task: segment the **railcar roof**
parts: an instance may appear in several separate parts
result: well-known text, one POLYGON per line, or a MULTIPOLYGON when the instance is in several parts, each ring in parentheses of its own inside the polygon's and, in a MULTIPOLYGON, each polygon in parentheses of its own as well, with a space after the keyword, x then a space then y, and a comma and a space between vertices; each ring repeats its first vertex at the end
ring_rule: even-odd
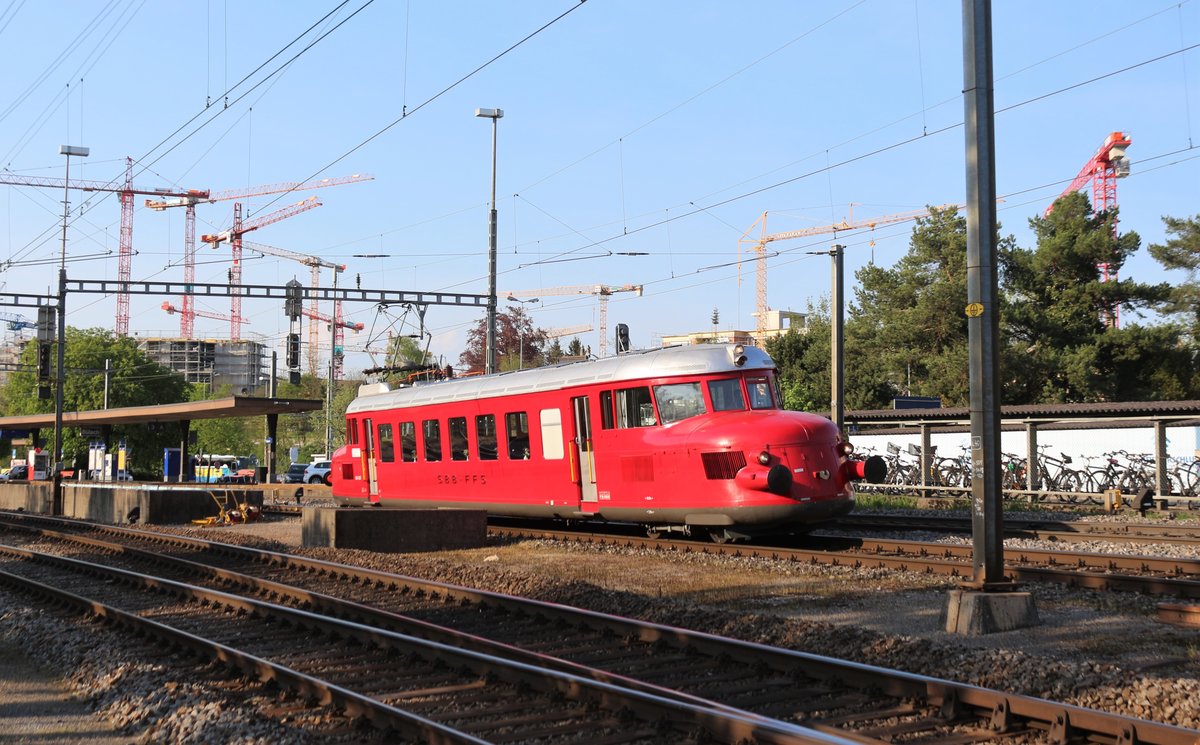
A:
POLYGON ((735 365, 732 353, 733 345, 687 345, 624 354, 614 357, 447 381, 419 384, 409 387, 362 394, 349 405, 347 413, 442 403, 553 390, 585 384, 605 383, 706 373, 738 372, 776 368, 773 361, 761 348, 744 347, 745 362, 742 366, 735 365))

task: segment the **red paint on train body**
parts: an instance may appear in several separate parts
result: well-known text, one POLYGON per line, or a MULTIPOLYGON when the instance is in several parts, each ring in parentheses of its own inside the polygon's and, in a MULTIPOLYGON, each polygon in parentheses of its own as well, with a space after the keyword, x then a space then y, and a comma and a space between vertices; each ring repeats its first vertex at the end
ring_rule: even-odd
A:
POLYGON ((828 418, 781 409, 773 361, 761 349, 719 345, 698 345, 631 353, 607 359, 404 387, 365 386, 347 411, 347 445, 333 454, 333 495, 339 504, 391 507, 460 507, 484 509, 495 515, 637 522, 654 529, 688 530, 698 528, 733 535, 822 522, 849 512, 855 504, 851 481, 876 471, 847 457, 851 449, 828 418))

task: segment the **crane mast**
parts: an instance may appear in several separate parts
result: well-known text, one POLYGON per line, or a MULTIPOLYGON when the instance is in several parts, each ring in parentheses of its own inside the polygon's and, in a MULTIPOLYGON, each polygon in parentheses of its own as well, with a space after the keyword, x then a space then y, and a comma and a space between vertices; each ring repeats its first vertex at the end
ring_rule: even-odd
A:
MULTIPOLYGON (((1130 163, 1125 151, 1131 144, 1131 138, 1125 132, 1115 131, 1108 135, 1103 144, 1084 165, 1069 185, 1045 210, 1044 216, 1050 216, 1056 202, 1065 195, 1081 190, 1091 183, 1092 187, 1092 205, 1095 212, 1101 212, 1117 207, 1117 179, 1127 177, 1130 172, 1130 163)), ((1119 307, 1113 306, 1102 309, 1102 317, 1106 326, 1119 328, 1119 307)), ((1102 282, 1116 281, 1118 272, 1107 262, 1102 262, 1096 265, 1102 282)), ((1117 219, 1113 217, 1113 236, 1117 236, 1117 219)))
MULTIPOLYGON (((228 277, 231 288, 241 287, 242 238, 243 234, 280 221, 322 205, 315 196, 247 222, 242 221, 242 203, 235 202, 234 207, 233 228, 217 234, 205 234, 201 239, 215 248, 222 242, 229 242, 232 250, 232 263, 228 277)), ((240 340, 240 326, 243 321, 241 314, 241 295, 235 291, 230 294, 231 302, 230 322, 231 326, 231 340, 240 340)))
MULTIPOLYGON (((263 244, 246 241, 245 247, 264 254, 288 258, 310 267, 311 285, 314 289, 320 287, 320 273, 322 268, 332 269, 335 275, 345 271, 346 265, 327 261, 319 257, 263 244)), ((319 363, 319 325, 315 316, 309 316, 309 343, 306 357, 310 375, 316 375, 319 363)), ((334 299, 334 316, 340 318, 342 311, 342 300, 334 299)), ((314 299, 309 302, 315 311, 319 309, 318 300, 314 299)), ((334 337, 341 333, 341 326, 335 326, 334 337)), ((340 359, 334 361, 340 373, 340 359)), ((335 338, 335 347, 338 346, 339 339, 335 338)))

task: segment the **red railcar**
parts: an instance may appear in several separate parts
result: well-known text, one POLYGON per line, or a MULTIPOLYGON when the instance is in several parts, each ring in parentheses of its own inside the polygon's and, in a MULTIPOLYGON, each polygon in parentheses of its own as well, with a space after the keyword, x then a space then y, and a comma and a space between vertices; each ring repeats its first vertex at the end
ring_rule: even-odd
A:
POLYGON ((333 455, 332 493, 340 505, 479 508, 496 515, 636 522, 651 530, 708 531, 717 540, 821 522, 849 512, 854 505, 853 479, 882 479, 882 460, 850 460, 851 447, 827 418, 781 408, 774 363, 762 349, 730 345, 696 345, 630 353, 606 359, 389 389, 384 385, 365 385, 347 410, 347 444, 333 455))

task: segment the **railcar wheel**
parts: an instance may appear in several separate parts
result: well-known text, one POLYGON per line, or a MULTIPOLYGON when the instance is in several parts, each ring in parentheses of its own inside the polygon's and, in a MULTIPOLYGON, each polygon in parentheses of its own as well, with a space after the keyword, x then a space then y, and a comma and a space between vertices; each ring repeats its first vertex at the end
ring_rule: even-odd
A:
POLYGON ((646 527, 646 536, 653 540, 658 540, 662 535, 662 530, 658 528, 652 527, 646 527))

